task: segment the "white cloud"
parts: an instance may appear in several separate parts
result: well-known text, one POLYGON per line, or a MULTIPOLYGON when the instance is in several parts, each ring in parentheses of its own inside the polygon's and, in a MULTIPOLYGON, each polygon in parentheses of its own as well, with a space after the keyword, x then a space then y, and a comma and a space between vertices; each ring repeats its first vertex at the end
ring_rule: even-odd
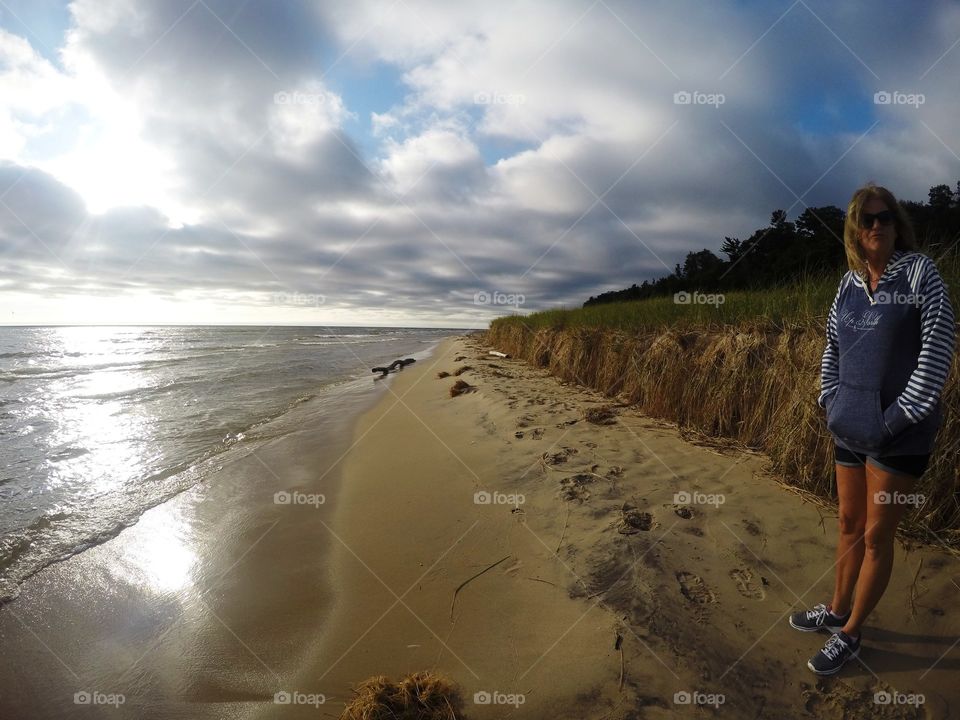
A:
POLYGON ((680 2, 656 8, 611 0, 596 4, 357 0, 328 3, 209 0, 77 0, 57 67, 34 51, 26 39, 0 30, 0 160, 0 193, 17 181, 34 194, 11 191, 0 211, 1 246, 18 293, 45 267, 54 281, 46 296, 67 298, 92 285, 114 294, 133 284, 162 293, 219 293, 259 319, 277 310, 254 302, 278 290, 324 293, 337 317, 382 313, 418 320, 485 317, 489 310, 466 302, 476 290, 522 292, 531 306, 581 300, 599 291, 662 275, 692 249, 718 248, 724 237, 749 234, 778 207, 804 210, 795 197, 816 183, 803 202, 841 204, 866 178, 885 182, 903 197, 921 200, 932 183, 953 182, 960 145, 953 127, 960 100, 960 47, 944 55, 924 79, 919 78, 960 35, 960 15, 947 7, 865 16, 863 4, 850 2, 808 9, 799 4, 774 25, 782 10, 733 2, 680 2), (353 63, 387 63, 401 74, 404 96, 393 108, 370 113, 371 138, 351 137, 364 100, 378 90, 336 86, 337 69, 353 63), (883 85, 928 93, 920 111, 872 107, 870 97, 883 85), (723 92, 721 107, 674 104, 675 91, 723 92), (876 47, 876 34, 895 25, 903 42, 876 47), (14 210, 60 258, 46 251, 12 214, 14 210), (874 115, 882 121, 863 140, 860 135, 874 115), (828 108, 817 106, 826 87, 828 108), (504 159, 490 161, 492 146, 504 159))

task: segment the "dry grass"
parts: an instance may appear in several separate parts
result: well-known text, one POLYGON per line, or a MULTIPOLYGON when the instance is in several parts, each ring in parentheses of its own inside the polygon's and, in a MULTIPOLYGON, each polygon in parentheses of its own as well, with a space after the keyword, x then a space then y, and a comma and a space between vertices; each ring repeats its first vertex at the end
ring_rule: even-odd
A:
MULTIPOLYGON (((826 427, 824 412, 817 404, 820 362, 825 342, 823 317, 811 322, 774 328, 766 321, 745 321, 730 327, 691 329, 664 328, 636 333, 584 327, 529 329, 520 323, 494 323, 482 340, 537 366, 547 368, 560 379, 584 385, 634 406, 645 414, 677 423, 680 430, 708 438, 722 438, 768 455, 772 462, 770 470, 785 482, 828 501, 833 500, 834 474, 833 441, 826 427)), ((955 457, 960 438, 960 365, 956 358, 941 399, 944 418, 931 464, 913 491, 927 495, 927 502, 904 519, 904 534, 960 548, 960 468, 955 457)))
POLYGON ((455 397, 476 390, 476 387, 462 380, 457 380, 450 389, 450 396, 455 397))
POLYGON ((340 720, 463 720, 462 708, 463 703, 459 690, 454 683, 432 672, 418 672, 407 676, 398 682, 393 682, 382 676, 375 676, 363 682, 354 689, 355 696, 340 715, 340 720))
POLYGON ((616 423, 616 412, 607 405, 590 408, 583 411, 583 416, 585 420, 591 423, 599 425, 608 425, 616 423))

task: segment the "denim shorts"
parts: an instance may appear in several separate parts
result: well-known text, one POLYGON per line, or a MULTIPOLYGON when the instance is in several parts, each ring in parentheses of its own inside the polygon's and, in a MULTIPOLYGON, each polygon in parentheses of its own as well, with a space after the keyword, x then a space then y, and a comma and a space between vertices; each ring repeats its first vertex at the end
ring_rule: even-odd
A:
POLYGON ((878 456, 860 454, 835 445, 835 456, 837 464, 852 467, 864 466, 868 458, 875 465, 889 472, 904 474, 919 478, 925 471, 929 462, 930 454, 914 455, 902 455, 878 456))

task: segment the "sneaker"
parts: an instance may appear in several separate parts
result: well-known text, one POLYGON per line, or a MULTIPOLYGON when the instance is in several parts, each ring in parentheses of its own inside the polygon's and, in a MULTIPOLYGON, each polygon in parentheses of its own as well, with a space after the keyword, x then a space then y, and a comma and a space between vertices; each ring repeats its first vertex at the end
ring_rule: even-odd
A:
POLYGON ((837 673, 848 660, 858 656, 860 648, 860 638, 853 639, 843 631, 839 631, 828 639, 825 645, 808 663, 809 669, 818 675, 831 675, 837 673))
POLYGON ((806 632, 813 632, 825 628, 833 632, 841 630, 851 615, 850 611, 843 617, 834 615, 826 605, 818 604, 811 610, 794 613, 789 620, 790 625, 795 629, 806 632))

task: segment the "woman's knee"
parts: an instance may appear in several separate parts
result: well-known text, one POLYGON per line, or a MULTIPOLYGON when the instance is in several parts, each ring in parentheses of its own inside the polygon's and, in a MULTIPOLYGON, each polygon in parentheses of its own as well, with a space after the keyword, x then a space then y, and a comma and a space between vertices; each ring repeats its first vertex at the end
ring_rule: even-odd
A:
POLYGON ((843 535, 860 537, 864 536, 866 523, 866 514, 854 512, 841 506, 838 514, 839 532, 843 535))
POLYGON ((891 528, 877 525, 864 532, 864 543, 866 554, 877 556, 882 556, 893 552, 895 535, 895 527, 891 528))

